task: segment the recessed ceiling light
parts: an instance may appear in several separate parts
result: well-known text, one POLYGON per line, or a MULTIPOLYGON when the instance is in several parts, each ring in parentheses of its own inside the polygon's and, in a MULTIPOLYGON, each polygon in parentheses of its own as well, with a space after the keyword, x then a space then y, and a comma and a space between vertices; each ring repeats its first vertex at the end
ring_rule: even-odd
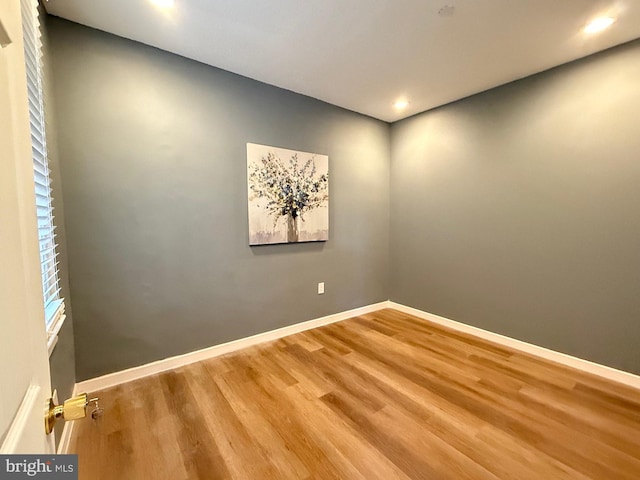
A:
POLYGON ((404 109, 409 105, 409 101, 405 99, 400 99, 396 101, 395 101, 393 105, 395 109, 399 110, 403 110, 404 109))
POLYGON ((587 24, 584 28, 584 32, 590 34, 599 32, 604 30, 611 26, 615 21, 615 19, 611 17, 598 17, 587 24))
POLYGON ((151 0, 152 3, 158 7, 166 9, 171 8, 174 6, 174 0, 151 0))

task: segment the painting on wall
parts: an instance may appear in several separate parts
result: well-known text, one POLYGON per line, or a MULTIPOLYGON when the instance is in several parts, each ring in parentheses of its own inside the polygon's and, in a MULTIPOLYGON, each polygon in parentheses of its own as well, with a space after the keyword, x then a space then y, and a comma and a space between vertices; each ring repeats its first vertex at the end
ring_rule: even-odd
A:
POLYGON ((256 245, 324 241, 328 240, 329 220, 328 208, 329 202, 328 167, 328 156, 262 145, 247 143, 248 191, 249 237, 249 245, 256 245))

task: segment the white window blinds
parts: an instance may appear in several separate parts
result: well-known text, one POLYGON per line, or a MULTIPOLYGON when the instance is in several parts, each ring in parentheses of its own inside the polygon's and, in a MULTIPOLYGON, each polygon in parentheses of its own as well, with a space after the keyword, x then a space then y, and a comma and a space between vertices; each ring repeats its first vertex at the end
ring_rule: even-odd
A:
POLYGON ((56 336, 64 319, 64 303, 60 296, 58 273, 58 266, 53 219, 53 212, 46 138, 43 93, 42 56, 41 32, 38 16, 38 5, 36 0, 21 0, 25 58, 27 77, 28 98, 37 212, 37 219, 45 315, 45 322, 51 346, 51 338, 56 336))

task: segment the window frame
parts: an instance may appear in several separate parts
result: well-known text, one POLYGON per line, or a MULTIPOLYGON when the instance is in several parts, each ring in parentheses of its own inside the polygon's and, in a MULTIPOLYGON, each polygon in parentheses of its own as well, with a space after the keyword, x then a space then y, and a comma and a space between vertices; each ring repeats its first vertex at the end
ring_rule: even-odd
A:
POLYGON ((58 246, 56 242, 55 225, 53 211, 51 181, 46 135, 45 108, 43 82, 44 84, 41 35, 37 0, 21 0, 22 20, 26 75, 34 176, 35 194, 43 302, 43 313, 47 337, 47 345, 50 356, 56 344, 59 332, 66 318, 64 299, 60 295, 60 279, 58 267, 58 246))

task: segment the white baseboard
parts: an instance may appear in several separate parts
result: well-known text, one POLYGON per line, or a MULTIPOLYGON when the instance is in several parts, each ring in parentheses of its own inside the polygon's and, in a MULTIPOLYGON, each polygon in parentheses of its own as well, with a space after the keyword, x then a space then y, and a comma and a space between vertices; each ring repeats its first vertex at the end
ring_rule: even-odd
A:
POLYGON ((640 376, 569 355, 495 333, 465 324, 443 317, 397 303, 389 301, 388 307, 452 329, 472 335, 525 353, 602 377, 612 381, 626 385, 633 388, 640 389, 640 376))
MULTIPOLYGON (((69 451, 71 439, 73 435, 73 430, 76 423, 75 421, 69 421, 64 423, 63 430, 57 450, 57 454, 64 454, 73 453, 69 451)), ((75 384, 72 393, 72 397, 76 397, 78 390, 78 384, 75 384)))
MULTIPOLYGON (((488 331, 407 306, 390 301, 385 301, 262 333, 241 339, 158 361, 84 381, 77 384, 73 392, 94 392, 200 361, 219 356, 262 343, 278 339, 283 337, 386 308, 391 308, 446 327, 475 336, 479 338, 592 374, 635 388, 640 390, 640 376, 555 351, 488 331)), ((67 450, 73 427, 73 421, 65 425, 58 451, 67 450)))
POLYGON ((164 359, 140 366, 94 378, 78 383, 75 390, 79 392, 94 392, 115 386, 120 384, 163 372, 193 363, 222 355, 262 343, 274 340, 290 335, 351 318, 360 315, 376 311, 388 307, 388 301, 377 303, 311 320, 251 336, 177 356, 164 359))

